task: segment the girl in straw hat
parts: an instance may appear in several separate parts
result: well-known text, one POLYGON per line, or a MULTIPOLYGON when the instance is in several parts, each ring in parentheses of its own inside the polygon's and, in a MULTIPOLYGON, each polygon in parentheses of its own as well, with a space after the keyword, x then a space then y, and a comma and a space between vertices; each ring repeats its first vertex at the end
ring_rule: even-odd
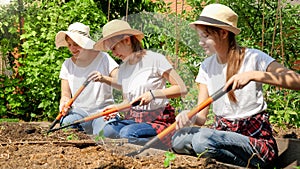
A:
POLYGON ((129 142, 140 144, 147 142, 149 138, 156 135, 175 121, 174 108, 168 103, 168 98, 173 98, 185 95, 187 92, 186 86, 181 78, 172 67, 166 58, 162 55, 148 50, 144 50, 141 42, 144 36, 143 32, 131 28, 127 22, 122 20, 112 20, 103 27, 103 38, 98 41, 94 47, 101 50, 111 50, 114 55, 123 61, 119 68, 119 71, 115 86, 122 90, 124 102, 128 101, 132 103, 136 101, 140 101, 139 105, 132 108, 125 113, 124 119, 111 123, 105 126, 104 131, 104 136, 112 138, 129 138, 129 142), (170 87, 166 88, 166 81, 169 81, 170 87))
POLYGON ((201 65, 196 80, 198 84, 199 88, 198 102, 200 103, 205 100, 225 84, 224 90, 231 85, 233 90, 213 103, 212 108, 215 115, 215 122, 213 128, 187 127, 193 123, 200 126, 204 125, 209 112, 209 108, 204 109, 190 120, 187 116, 187 113, 181 113, 176 117, 177 125, 177 131, 172 139, 173 150, 177 153, 195 155, 200 154, 204 157, 212 157, 219 161, 242 166, 253 166, 263 168, 271 164, 278 155, 278 151, 276 143, 272 133, 272 129, 268 119, 267 105, 263 97, 262 83, 265 83, 291 89, 300 90, 300 75, 293 71, 286 68, 281 65, 274 59, 265 53, 259 50, 241 47, 236 43, 235 36, 241 31, 237 26, 237 22, 238 18, 237 14, 228 7, 220 4, 212 4, 205 7, 200 15, 199 19, 189 25, 196 30, 200 38, 199 44, 210 57, 206 58, 201 65))
MULTIPOLYGON (((67 46, 72 56, 64 61, 60 72, 61 86, 60 110, 65 109, 66 114, 65 114, 61 121, 61 125, 72 123, 76 120, 78 120, 97 112, 101 111, 105 107, 114 103, 112 96, 112 89, 108 82, 117 74, 118 64, 106 53, 94 50, 92 46, 96 43, 91 39, 89 34, 90 28, 82 23, 77 22, 70 25, 67 31, 61 31, 56 34, 56 47, 58 48, 63 46, 67 46), (65 106, 66 104, 81 86, 88 77, 91 72, 96 72, 97 74, 101 74, 101 82, 90 82, 75 100, 71 108, 65 106), (107 82, 108 84, 102 83, 107 82)), ((102 117, 97 119, 84 123, 77 127, 83 128, 88 134, 93 134, 98 135, 105 123, 102 117)), ((99 81, 99 79, 91 78, 90 80, 99 81)))

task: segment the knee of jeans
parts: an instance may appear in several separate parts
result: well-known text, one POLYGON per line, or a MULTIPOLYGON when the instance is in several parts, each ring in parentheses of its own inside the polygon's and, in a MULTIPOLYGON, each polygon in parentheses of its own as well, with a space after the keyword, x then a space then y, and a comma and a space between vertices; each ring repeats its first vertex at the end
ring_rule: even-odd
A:
POLYGON ((93 132, 94 135, 99 135, 101 131, 103 131, 106 124, 104 120, 102 119, 104 118, 100 118, 93 120, 92 124, 93 132))
POLYGON ((60 125, 65 125, 73 123, 73 122, 82 118, 83 117, 77 114, 72 114, 74 113, 70 114, 69 114, 63 117, 60 122, 60 125))
POLYGON ((195 151, 197 154, 205 152, 209 153, 209 152, 213 151, 214 145, 213 147, 213 142, 209 139, 212 137, 214 130, 205 128, 202 128, 199 133, 195 133, 194 138, 193 136, 191 143, 192 141, 192 146, 195 151))
POLYGON ((185 144, 176 144, 173 146, 172 146, 171 150, 178 154, 185 154, 194 156, 198 156, 197 155, 193 148, 191 144, 187 143, 185 144))
POLYGON ((127 126, 123 127, 120 131, 120 133, 119 133, 121 138, 138 138, 138 136, 135 131, 136 130, 133 130, 129 127, 131 126, 127 126))
POLYGON ((177 132, 173 135, 171 140, 172 148, 175 150, 179 149, 179 150, 183 148, 182 143, 181 145, 182 140, 181 136, 180 138, 181 132, 179 131, 177 132))
POLYGON ((103 133, 104 137, 113 138, 119 138, 120 136, 119 137, 119 132, 114 129, 114 128, 109 125, 106 125, 103 129, 103 133))
POLYGON ((174 134, 172 138, 172 149, 175 153, 182 154, 195 155, 195 151, 194 151, 190 141, 192 136, 192 135, 187 134, 186 131, 182 130, 180 130, 174 134))

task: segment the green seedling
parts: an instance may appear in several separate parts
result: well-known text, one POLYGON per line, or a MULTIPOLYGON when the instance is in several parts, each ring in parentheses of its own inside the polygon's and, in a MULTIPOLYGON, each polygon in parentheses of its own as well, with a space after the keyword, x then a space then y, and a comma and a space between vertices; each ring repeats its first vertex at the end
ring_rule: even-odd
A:
POLYGON ((164 161, 164 167, 166 168, 170 166, 172 161, 174 161, 176 159, 176 155, 172 152, 168 151, 166 152, 165 153, 165 157, 166 157, 164 161))
POLYGON ((208 147, 205 151, 199 154, 197 154, 198 159, 199 158, 204 154, 208 152, 208 147))
POLYGON ((96 136, 94 140, 96 141, 96 142, 104 139, 105 138, 104 133, 104 132, 102 129, 97 136, 96 136))
POLYGON ((66 139, 69 140, 78 140, 78 136, 74 134, 70 134, 69 137, 68 135, 66 139))

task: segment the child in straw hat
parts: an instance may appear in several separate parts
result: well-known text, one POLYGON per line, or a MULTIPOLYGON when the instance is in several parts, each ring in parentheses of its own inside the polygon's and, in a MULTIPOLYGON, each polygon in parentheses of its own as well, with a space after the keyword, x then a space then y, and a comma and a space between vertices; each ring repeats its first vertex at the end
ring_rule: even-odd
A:
POLYGON ((176 153, 193 155, 201 154, 202 157, 211 157, 222 162, 243 166, 253 166, 263 168, 273 163, 278 154, 277 146, 274 138, 272 134, 272 129, 268 119, 267 105, 263 97, 262 83, 265 83, 289 89, 300 90, 300 75, 293 71, 286 68, 280 64, 274 59, 265 53, 259 50, 241 47, 236 43, 235 36, 240 33, 240 29, 237 27, 238 15, 227 6, 220 4, 210 4, 203 9, 198 20, 189 24, 198 32, 200 39, 199 45, 204 49, 206 54, 211 56, 205 59, 201 65, 199 71, 196 81, 199 87, 198 102, 200 103, 205 100, 225 84, 224 90, 231 85, 233 90, 213 103, 212 109, 215 115, 215 122, 213 128, 187 127, 193 123, 200 126, 204 125, 209 112, 209 108, 204 109, 189 121, 186 113, 181 113, 176 117, 177 125, 177 131, 173 137, 172 145, 173 149, 176 153))
MULTIPOLYGON (((118 64, 106 53, 94 50, 92 46, 96 43, 91 39, 89 34, 90 28, 82 23, 77 22, 70 25, 67 31, 61 31, 57 33, 55 42, 57 48, 62 47, 68 47, 69 50, 72 56, 64 61, 60 72, 61 86, 60 110, 65 109, 66 113, 61 121, 61 125, 72 123, 76 120, 81 119, 94 113, 100 112, 103 108, 114 103, 112 96, 112 90, 111 86, 102 82, 106 82, 116 76, 118 68, 118 64), (99 76, 106 78, 102 78, 101 82, 90 82, 75 100, 71 107, 65 107, 66 104, 77 91, 92 72, 96 72, 99 76), (105 81, 102 79, 108 79, 105 81)), ((105 123, 102 117, 97 119, 84 123, 77 127, 83 128, 88 134, 93 134, 98 135, 105 123)), ((100 81, 95 77, 89 80, 100 81)))
POLYGON ((131 28, 131 27, 126 21, 120 20, 112 20, 103 27, 103 38, 98 41, 95 45, 95 49, 104 50, 111 50, 114 56, 120 58, 123 62, 120 66, 117 80, 116 81, 118 88, 122 90, 124 102, 128 101, 132 103, 139 100, 141 105, 133 107, 125 113, 124 119, 111 123, 107 124, 104 129, 104 136, 112 138, 129 138, 129 142, 138 144, 142 144, 148 141, 150 137, 155 136, 175 121, 175 114, 174 109, 169 103, 168 99, 185 95, 187 92, 186 86, 181 78, 176 72, 166 58, 161 54, 148 50, 143 49, 141 42, 144 36, 143 32, 131 28), (170 86, 166 88, 166 82, 169 81, 170 86))

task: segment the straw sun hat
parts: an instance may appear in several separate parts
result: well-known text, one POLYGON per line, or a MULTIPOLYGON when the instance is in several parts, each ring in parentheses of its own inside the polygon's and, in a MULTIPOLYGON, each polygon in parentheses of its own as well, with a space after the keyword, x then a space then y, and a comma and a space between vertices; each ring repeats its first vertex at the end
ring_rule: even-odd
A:
POLYGON ((110 49, 109 48, 108 46, 111 44, 107 44, 106 41, 111 38, 119 35, 130 34, 128 35, 133 35, 141 42, 144 36, 144 33, 138 30, 134 29, 130 28, 132 27, 125 21, 116 19, 109 22, 103 26, 102 35, 103 33, 103 38, 102 38, 94 45, 94 49, 98 50, 102 50, 106 51, 110 49))
POLYGON ((83 24, 78 22, 76 22, 70 25, 69 26, 67 31, 59 31, 56 36, 55 43, 57 48, 65 46, 68 46, 68 44, 65 38, 66 38, 66 34, 67 35, 76 43, 81 47, 85 49, 93 49, 93 47, 95 43, 96 42, 91 39, 90 40, 90 36, 89 32, 90 30, 89 26, 83 24))
POLYGON ((238 16, 233 10, 226 6, 221 4, 210 4, 205 7, 201 13, 199 19, 189 24, 191 27, 195 29, 196 27, 196 25, 203 25, 212 26, 224 29, 234 33, 236 35, 240 33, 240 29, 238 27, 237 29, 238 16))

